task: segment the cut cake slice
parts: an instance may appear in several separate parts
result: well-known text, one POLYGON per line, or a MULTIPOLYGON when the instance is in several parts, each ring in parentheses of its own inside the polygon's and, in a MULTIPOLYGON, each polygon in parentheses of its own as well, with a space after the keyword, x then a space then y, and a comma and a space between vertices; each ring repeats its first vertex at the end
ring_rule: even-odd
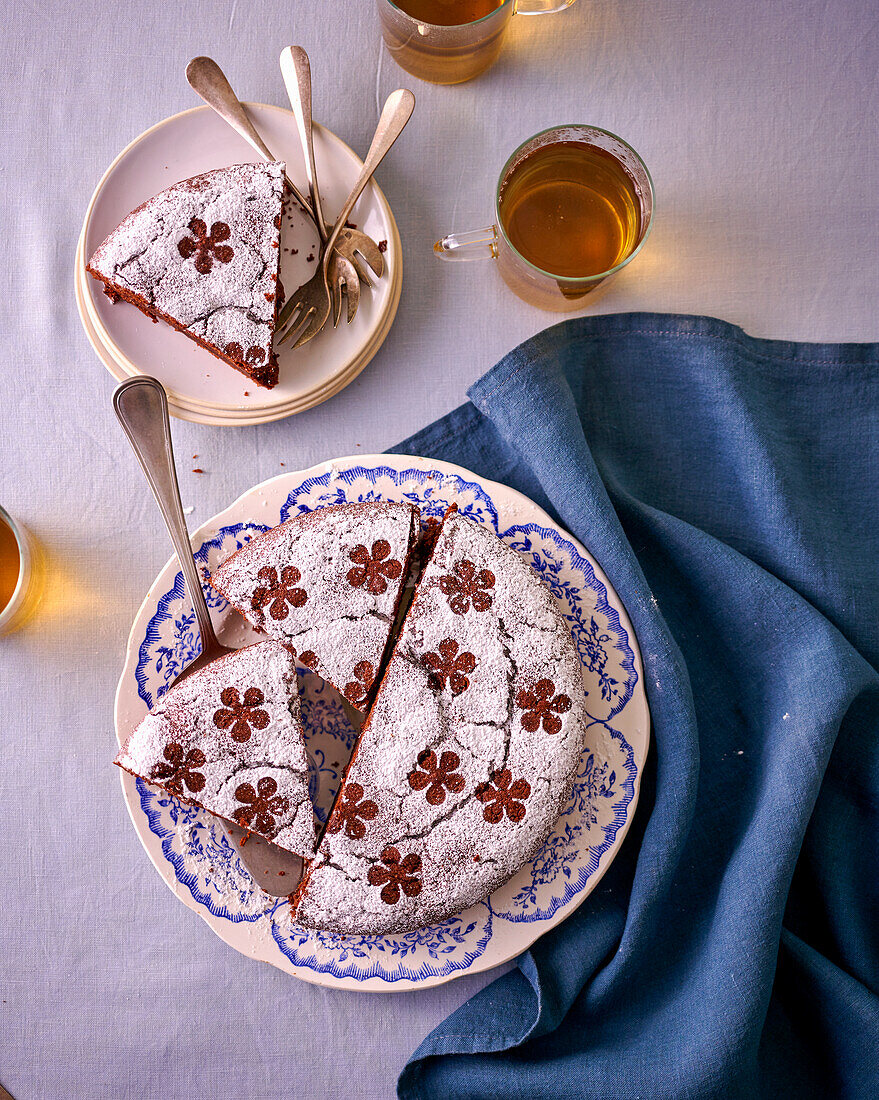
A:
POLYGON ((418 532, 419 511, 409 503, 365 502, 325 506, 301 515, 258 536, 224 562, 212 575, 211 584, 257 629, 296 648, 299 661, 337 688, 354 708, 364 712, 368 708, 400 602, 418 532))
POLYGON ((102 283, 110 299, 129 301, 150 317, 163 320, 264 388, 278 384, 278 364, 271 346, 275 327, 284 164, 276 162, 267 164, 239 164, 183 180, 145 202, 126 217, 99 246, 87 264, 87 271, 102 283))
POLYGON ((114 761, 123 769, 278 845, 307 859, 313 855, 316 838, 312 804, 308 794, 308 762, 303 738, 294 656, 285 645, 265 640, 218 659, 171 688, 133 732, 114 761))

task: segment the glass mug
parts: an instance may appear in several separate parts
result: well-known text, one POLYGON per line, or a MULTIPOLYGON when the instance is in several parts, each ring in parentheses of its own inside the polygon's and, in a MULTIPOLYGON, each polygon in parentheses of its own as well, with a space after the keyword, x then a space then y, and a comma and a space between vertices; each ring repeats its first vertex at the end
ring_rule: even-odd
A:
POLYGON ((420 79, 437 84, 456 84, 472 79, 490 67, 498 57, 507 28, 514 15, 540 15, 561 11, 570 6, 575 0, 397 0, 376 0, 383 37, 391 55, 401 68, 420 79))
POLYGON ((638 154, 624 140, 596 126, 568 125, 545 130, 526 141, 512 154, 500 174, 495 197, 495 224, 477 231, 446 235, 433 246, 441 259, 455 261, 493 258, 508 286, 522 299, 542 309, 562 312, 581 309, 585 296, 638 255, 650 231, 654 206, 654 191, 651 176, 638 154))
POLYGON ((27 532, 0 506, 0 636, 21 627, 36 607, 41 593, 41 570, 37 549, 27 532))

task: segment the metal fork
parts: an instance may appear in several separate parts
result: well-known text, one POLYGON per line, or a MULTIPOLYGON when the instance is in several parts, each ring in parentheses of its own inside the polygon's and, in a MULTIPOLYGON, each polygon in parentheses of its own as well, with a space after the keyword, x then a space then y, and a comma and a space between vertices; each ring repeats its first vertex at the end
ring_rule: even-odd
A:
POLYGON ((333 228, 320 267, 311 280, 298 289, 285 304, 278 318, 276 331, 280 331, 285 325, 289 325, 278 343, 294 338, 294 347, 301 346, 320 332, 329 317, 331 302, 328 278, 329 259, 338 236, 366 185, 408 122, 415 105, 415 98, 411 91, 399 89, 389 96, 382 111, 373 140, 359 176, 333 228))
MULTIPOLYGON (((277 160, 260 135, 218 64, 210 57, 200 56, 189 61, 186 70, 186 77, 194 91, 256 151, 261 158, 267 161, 277 160)), ((343 273, 346 284, 356 276, 369 285, 369 278, 363 260, 379 278, 384 273, 384 258, 375 241, 360 231, 345 229, 337 239, 333 254, 347 261, 354 269, 345 267, 343 273)), ((285 182, 290 193, 317 227, 317 220, 309 201, 285 174, 285 182)))
MULTIPOLYGON (((312 127, 312 85, 310 63, 306 51, 300 46, 287 46, 280 55, 280 66, 298 130, 303 151, 310 196, 321 244, 318 262, 322 261, 328 238, 317 177, 314 153, 312 127)), ((359 281, 343 277, 334 272, 332 260, 328 277, 332 296, 334 328, 338 325, 341 313, 341 295, 344 291, 347 301, 347 322, 351 322, 356 314, 360 297, 359 281)))
MULTIPOLYGON (((194 559, 181 503, 174 461, 166 394, 161 384, 150 376, 137 376, 121 384, 113 394, 114 409, 145 474, 170 534, 196 618, 201 639, 201 652, 182 671, 172 684, 178 683, 213 661, 234 651, 218 642, 207 605, 198 568, 194 559)), ((259 886, 271 895, 282 896, 291 892, 302 873, 303 863, 301 858, 253 834, 249 837, 239 826, 223 818, 217 818, 233 848, 259 886)))

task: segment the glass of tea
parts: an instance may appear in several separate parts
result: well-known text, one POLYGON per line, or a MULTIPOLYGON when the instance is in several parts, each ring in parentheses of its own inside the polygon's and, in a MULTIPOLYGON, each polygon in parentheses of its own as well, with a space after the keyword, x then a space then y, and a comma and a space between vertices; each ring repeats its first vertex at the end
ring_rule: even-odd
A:
POLYGON ((8 633, 22 625, 36 606, 39 589, 38 565, 35 547, 27 532, 0 506, 0 634, 8 633))
POLYGON ((513 15, 541 15, 560 11, 570 6, 575 0, 376 0, 383 36, 390 54, 404 70, 421 79, 438 84, 455 84, 469 80, 486 70, 498 57, 506 30, 513 15))
POLYGON ((650 174, 638 154, 622 139, 595 126, 569 125, 546 130, 529 139, 511 155, 500 175, 495 196, 495 223, 485 229, 447 235, 434 245, 435 254, 446 260, 496 259, 501 275, 515 293, 530 304, 555 312, 581 309, 585 296, 631 261, 641 249, 649 233, 653 217, 654 191, 650 174))

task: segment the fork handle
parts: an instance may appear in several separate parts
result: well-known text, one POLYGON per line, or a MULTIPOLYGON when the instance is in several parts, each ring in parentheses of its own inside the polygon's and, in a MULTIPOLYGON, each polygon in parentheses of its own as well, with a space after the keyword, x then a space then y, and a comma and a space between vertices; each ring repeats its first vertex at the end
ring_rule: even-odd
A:
POLYGON ((327 232, 318 185, 313 144, 312 84, 310 64, 306 51, 300 46, 287 46, 280 55, 280 66, 299 134, 305 158, 305 164, 312 207, 322 244, 327 241, 327 232))
POLYGON ((173 454, 166 393, 160 382, 150 376, 136 376, 118 386, 113 395, 113 404, 116 415, 138 459, 162 514, 176 552, 200 630, 203 654, 219 647, 202 587, 202 580, 194 558, 181 502, 173 454))
MULTIPOLYGON (((263 140, 219 65, 210 57, 200 56, 189 61, 186 70, 186 78, 193 90, 257 152, 262 159, 273 162, 277 159, 263 140)), ((295 200, 314 218, 311 206, 286 174, 285 181, 295 200)))
POLYGON ((415 106, 415 98, 412 92, 406 89, 398 89, 389 96, 384 106, 369 150, 364 161, 360 174, 343 208, 336 221, 326 246, 325 256, 329 255, 354 206, 374 173, 409 121, 415 106))

